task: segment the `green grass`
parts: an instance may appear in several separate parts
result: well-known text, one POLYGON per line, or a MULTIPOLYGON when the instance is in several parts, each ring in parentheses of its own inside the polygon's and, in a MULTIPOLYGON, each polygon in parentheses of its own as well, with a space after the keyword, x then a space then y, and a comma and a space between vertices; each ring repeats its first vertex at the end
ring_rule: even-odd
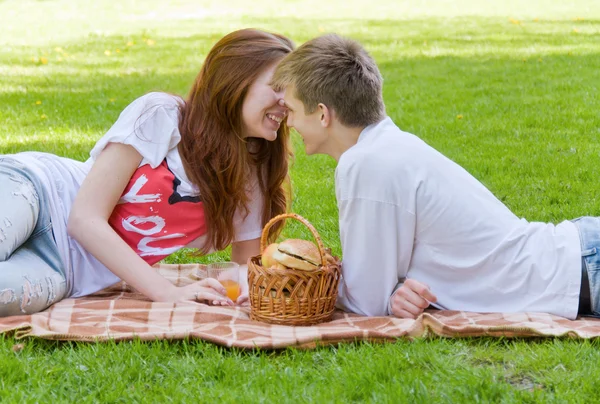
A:
MULTIPOLYGON (((132 1, 0 0, 0 153, 41 150, 82 160, 129 102, 148 91, 161 90, 185 95, 210 47, 227 31, 250 26, 280 32, 300 43, 323 32, 334 31, 361 40, 379 63, 385 80, 384 94, 389 114, 402 129, 418 135, 471 172, 521 218, 556 222, 584 215, 600 215, 598 174, 600 168, 600 5, 596 1, 509 0, 501 1, 384 0, 375 2, 317 1, 240 1, 205 1, 202 8, 193 0, 136 2, 132 1)), ((199 341, 109 343, 105 344, 57 343, 38 340, 16 341, 12 336, 0 337, 0 401, 5 402, 331 402, 597 402, 599 342, 552 339, 521 340, 485 339, 450 340, 437 338, 380 345, 360 343, 310 351, 246 352, 225 349, 199 341), (25 344, 19 353, 10 349, 16 344, 25 344)), ((296 158, 292 173, 295 197, 292 209, 311 220, 335 253, 340 254, 333 180, 334 162, 322 156, 306 158, 295 135, 296 158)), ((290 223, 286 235, 309 237, 305 228, 290 223)), ((186 251, 170 257, 169 262, 191 261, 186 251)), ((202 260, 225 259, 227 251, 202 260)))
POLYGON ((41 341, 26 341, 24 349, 17 354, 10 351, 13 340, 0 338, 2 365, 0 369, 0 402, 70 402, 81 399, 91 402, 332 402, 423 403, 494 402, 593 402, 597 394, 595 381, 600 375, 597 365, 600 355, 597 341, 574 342, 555 340, 541 340, 535 341, 491 339, 469 340, 428 339, 384 345, 345 344, 335 348, 320 348, 312 351, 286 350, 278 352, 245 352, 227 349, 202 342, 190 341, 144 343, 139 341, 90 345, 41 341))

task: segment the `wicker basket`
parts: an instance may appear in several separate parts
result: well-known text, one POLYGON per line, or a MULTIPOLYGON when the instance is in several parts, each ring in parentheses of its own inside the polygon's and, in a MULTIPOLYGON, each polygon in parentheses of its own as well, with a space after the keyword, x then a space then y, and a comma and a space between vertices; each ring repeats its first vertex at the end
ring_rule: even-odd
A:
POLYGON ((334 310, 337 297, 340 274, 340 261, 328 254, 317 231, 305 218, 293 213, 287 213, 275 217, 266 224, 261 235, 260 245, 261 251, 265 250, 270 227, 277 221, 288 218, 297 219, 309 228, 317 243, 321 258, 321 264, 316 271, 306 271, 294 269, 282 270, 262 267, 261 256, 251 257, 248 262, 248 274, 249 296, 251 308, 250 315, 251 319, 274 324, 291 325, 311 325, 330 320, 334 310))

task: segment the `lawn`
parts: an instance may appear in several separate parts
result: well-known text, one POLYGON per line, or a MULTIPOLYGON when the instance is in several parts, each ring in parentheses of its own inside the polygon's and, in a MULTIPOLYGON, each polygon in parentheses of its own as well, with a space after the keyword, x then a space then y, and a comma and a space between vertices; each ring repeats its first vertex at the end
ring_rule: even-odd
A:
MULTIPOLYGON (((251 26, 286 34, 298 44, 322 33, 334 31, 361 40, 381 66, 388 114, 404 130, 414 133, 471 172, 518 215, 529 220, 557 222, 584 215, 600 215, 598 174, 600 170, 600 6, 597 1, 510 0, 502 1, 463 0, 301 1, 164 1, 0 0, 0 154, 36 149, 82 160, 127 104, 140 95, 155 89, 185 95, 209 49, 220 37, 234 29, 251 26)), ((0 402, 419 402, 597 402, 600 354, 598 342, 561 339, 518 340, 481 338, 456 340, 433 338, 382 345, 359 343, 306 351, 248 352, 226 349, 198 341, 110 343, 106 344, 60 343, 0 336, 0 402), (20 352, 12 352, 14 344, 25 344, 20 352)), ((294 190, 293 210, 309 219, 338 256, 340 252, 333 181, 334 161, 322 156, 305 157, 299 137, 294 135, 296 157, 292 170, 294 190)), ((285 235, 310 237, 301 226, 290 222, 285 235)), ((188 251, 169 257, 168 262, 191 261, 188 251)), ((206 261, 227 258, 228 251, 202 258, 206 261)))

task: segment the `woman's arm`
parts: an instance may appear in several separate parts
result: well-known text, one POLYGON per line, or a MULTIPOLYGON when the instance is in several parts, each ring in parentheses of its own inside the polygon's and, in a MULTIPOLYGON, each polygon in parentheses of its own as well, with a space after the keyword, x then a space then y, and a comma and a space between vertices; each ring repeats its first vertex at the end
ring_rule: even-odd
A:
POLYGON ((225 302, 227 298, 217 293, 225 290, 217 282, 203 281, 181 288, 176 287, 147 264, 109 225, 108 220, 133 174, 143 159, 136 149, 131 146, 118 143, 111 143, 101 152, 84 181, 75 199, 68 221, 68 233, 97 259, 120 278, 154 301, 205 300, 225 302))
POLYGON ((237 242, 232 242, 232 261, 233 261, 241 265, 246 265, 248 258, 260 254, 260 238, 253 239, 237 242))

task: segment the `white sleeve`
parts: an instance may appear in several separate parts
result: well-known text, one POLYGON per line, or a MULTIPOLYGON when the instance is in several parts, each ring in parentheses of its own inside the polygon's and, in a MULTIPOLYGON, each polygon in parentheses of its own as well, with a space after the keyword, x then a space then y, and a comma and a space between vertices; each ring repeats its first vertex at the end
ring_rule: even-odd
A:
POLYGON ((117 120, 109 130, 96 144, 90 153, 90 158, 93 162, 109 143, 120 143, 133 146, 143 157, 140 166, 147 164, 154 168, 161 164, 170 150, 177 146, 181 138, 178 127, 179 112, 177 98, 164 93, 150 93, 137 99, 124 109, 117 120))
POLYGON ((415 216, 401 207, 391 204, 365 199, 352 199, 339 201, 340 212, 339 216, 341 241, 343 255, 342 266, 342 278, 339 286, 337 306, 344 310, 368 316, 383 316, 388 315, 389 300, 400 280, 406 277, 411 258, 414 240, 415 216))
POLYGON ((398 289, 403 286, 405 279, 406 278, 404 278, 400 280, 400 281, 394 288, 390 296, 390 298, 388 301, 387 310, 387 314, 389 315, 393 315, 391 303, 392 303, 392 299, 391 299, 398 289))

